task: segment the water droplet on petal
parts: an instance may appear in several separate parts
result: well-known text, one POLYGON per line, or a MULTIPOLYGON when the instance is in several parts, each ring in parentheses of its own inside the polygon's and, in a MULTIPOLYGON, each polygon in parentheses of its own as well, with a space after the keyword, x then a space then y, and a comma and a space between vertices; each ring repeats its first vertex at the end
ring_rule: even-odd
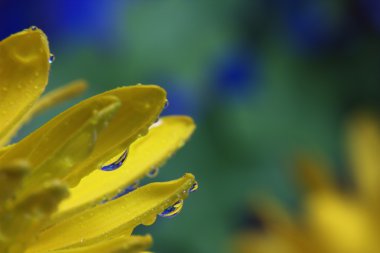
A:
POLYGON ((166 98, 164 106, 165 110, 169 105, 169 102, 166 98))
POLYGON ((161 213, 160 212, 159 216, 164 217, 173 217, 175 216, 182 210, 183 206, 183 201, 182 199, 178 201, 171 206, 166 209, 161 213))
POLYGON ((197 182, 193 182, 195 183, 190 187, 189 191, 190 193, 193 192, 198 191, 196 190, 200 187, 199 186, 197 182))
POLYGON ((151 169, 146 175, 147 177, 152 178, 156 177, 157 176, 159 172, 159 168, 155 167, 151 169))
POLYGON ((32 31, 37 30, 37 27, 35 26, 30 26, 29 29, 34 30, 32 31))
POLYGON ((158 117, 155 121, 149 128, 149 130, 156 127, 160 126, 162 123, 162 121, 160 117, 158 117))
POLYGON ((101 170, 106 171, 112 171, 117 169, 123 164, 126 159, 128 154, 128 150, 126 150, 116 161, 108 165, 102 166, 101 170))
POLYGON ((55 58, 54 54, 50 54, 49 58, 49 62, 50 64, 54 62, 55 58))

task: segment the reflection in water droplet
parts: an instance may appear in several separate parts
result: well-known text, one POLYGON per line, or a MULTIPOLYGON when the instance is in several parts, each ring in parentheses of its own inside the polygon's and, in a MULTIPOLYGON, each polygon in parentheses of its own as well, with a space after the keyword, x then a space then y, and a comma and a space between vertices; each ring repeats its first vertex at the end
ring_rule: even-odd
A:
POLYGON ((54 62, 55 58, 54 54, 50 54, 49 58, 49 62, 50 64, 54 62))
POLYGON ((158 117, 155 121, 149 128, 149 130, 156 127, 160 126, 162 123, 162 122, 161 118, 158 117))
POLYGON ((101 169, 101 170, 106 171, 112 171, 117 169, 123 164, 126 159, 128 154, 128 150, 126 150, 116 161, 108 165, 103 166, 101 169))
POLYGON ((164 108, 167 108, 169 105, 169 101, 166 99, 165 101, 164 108))
POLYGON ((159 172, 159 168, 155 167, 151 169, 146 175, 147 177, 152 178, 156 177, 157 176, 159 172))
POLYGON ((139 181, 135 181, 134 184, 131 185, 127 187, 120 192, 111 199, 113 200, 119 198, 135 190, 139 187, 140 182, 139 181))
POLYGON ((160 212, 159 216, 164 217, 173 217, 177 215, 182 209, 183 205, 183 200, 179 200, 174 204, 166 209, 161 213, 160 212))
POLYGON ((189 192, 193 192, 197 191, 197 190, 199 187, 198 183, 196 181, 191 187, 189 190, 189 192))

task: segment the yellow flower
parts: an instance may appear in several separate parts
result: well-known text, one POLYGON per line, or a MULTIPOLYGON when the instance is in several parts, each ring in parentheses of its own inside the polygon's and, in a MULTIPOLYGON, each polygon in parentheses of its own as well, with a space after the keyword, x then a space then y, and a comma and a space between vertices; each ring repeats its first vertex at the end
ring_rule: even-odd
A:
POLYGON ((349 187, 339 186, 323 165, 304 158, 300 159, 297 168, 300 183, 305 187, 305 196, 302 202, 302 208, 298 215, 291 215, 274 202, 258 203, 253 209, 263 223, 261 229, 252 229, 240 234, 237 239, 236 252, 243 253, 299 253, 303 252, 314 253, 380 253, 380 187, 380 126, 375 117, 367 113, 356 114, 347 124, 347 137, 349 165, 354 183, 349 187))
POLYGON ((157 215, 166 216, 176 215, 182 207, 184 198, 197 187, 192 174, 185 174, 182 178, 172 181, 160 183, 153 183, 137 188, 135 182, 142 178, 153 169, 158 168, 189 138, 195 127, 191 118, 184 116, 172 116, 164 117, 154 124, 166 102, 166 92, 160 87, 153 85, 140 85, 118 88, 87 99, 60 114, 28 136, 15 144, 6 145, 19 128, 35 114, 82 90, 84 86, 82 82, 78 82, 50 93, 38 100, 47 83, 51 59, 47 39, 43 32, 34 26, 0 41, 0 252, 17 253, 21 252, 34 253, 55 252, 59 253, 112 252, 141 252, 151 245, 151 237, 132 235, 134 228, 140 224, 149 225, 155 221, 157 215))

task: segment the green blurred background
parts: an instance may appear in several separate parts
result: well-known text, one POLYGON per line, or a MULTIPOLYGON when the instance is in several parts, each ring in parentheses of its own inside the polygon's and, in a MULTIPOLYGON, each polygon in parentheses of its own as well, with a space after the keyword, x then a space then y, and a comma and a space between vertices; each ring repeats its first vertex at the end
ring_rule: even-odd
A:
POLYGON ((18 135, 18 140, 59 112, 83 98, 119 86, 139 83, 160 85, 167 89, 170 105, 163 114, 186 114, 195 118, 197 130, 190 142, 169 161, 154 180, 167 180, 176 178, 187 172, 195 173, 201 188, 186 200, 182 213, 171 219, 160 218, 152 227, 139 227, 137 233, 152 233, 154 238, 154 251, 164 253, 187 253, 230 252, 231 237, 239 230, 251 225, 245 211, 248 203, 258 201, 264 196, 271 195, 283 201, 290 210, 297 210, 298 189, 294 185, 291 170, 294 164, 293 158, 300 152, 325 157, 335 164, 341 182, 347 181, 342 127, 345 119, 355 110, 366 107, 378 110, 380 102, 380 2, 376 0, 336 0, 328 1, 306 0, 130 0, 122 1, 90 0, 24 1, 0 0, 0 34, 1 38, 35 24, 47 33, 52 51, 57 58, 52 66, 48 91, 75 79, 87 79, 91 86, 86 95, 52 110, 27 125, 18 135))

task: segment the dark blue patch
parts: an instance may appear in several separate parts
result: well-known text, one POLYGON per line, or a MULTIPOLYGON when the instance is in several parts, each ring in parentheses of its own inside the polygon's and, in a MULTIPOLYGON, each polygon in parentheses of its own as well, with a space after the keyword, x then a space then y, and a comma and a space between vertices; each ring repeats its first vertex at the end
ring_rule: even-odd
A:
POLYGON ((126 150, 116 161, 111 164, 107 165, 102 167, 101 170, 106 171, 112 171, 117 169, 122 166, 122 165, 126 159, 128 154, 128 150, 126 150))

